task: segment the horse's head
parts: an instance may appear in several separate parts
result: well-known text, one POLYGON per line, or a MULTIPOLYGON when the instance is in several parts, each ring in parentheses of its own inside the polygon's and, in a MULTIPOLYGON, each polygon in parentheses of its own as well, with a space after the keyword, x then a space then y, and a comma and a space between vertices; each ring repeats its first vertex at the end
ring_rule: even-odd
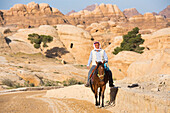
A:
POLYGON ((96 62, 97 66, 97 72, 98 70, 97 74, 100 79, 103 79, 105 74, 105 71, 104 66, 105 60, 102 64, 102 62, 96 62))

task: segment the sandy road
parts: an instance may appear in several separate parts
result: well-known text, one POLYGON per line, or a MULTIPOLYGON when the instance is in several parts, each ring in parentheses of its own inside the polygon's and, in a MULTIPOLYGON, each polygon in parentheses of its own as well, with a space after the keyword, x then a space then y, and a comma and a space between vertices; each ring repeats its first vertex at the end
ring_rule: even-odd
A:
POLYGON ((91 103, 87 101, 72 99, 66 99, 48 98, 42 96, 45 95, 46 91, 29 91, 25 92, 22 92, 6 94, 0 95, 0 113, 100 113, 108 113, 110 112, 104 109, 100 109, 95 107, 94 104, 91 103))

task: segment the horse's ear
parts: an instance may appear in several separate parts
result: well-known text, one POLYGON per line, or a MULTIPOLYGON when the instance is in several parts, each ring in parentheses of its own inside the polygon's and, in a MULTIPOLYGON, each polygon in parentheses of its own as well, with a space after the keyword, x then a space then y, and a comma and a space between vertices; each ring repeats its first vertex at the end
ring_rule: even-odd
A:
POLYGON ((98 62, 96 61, 97 66, 98 64, 98 62))

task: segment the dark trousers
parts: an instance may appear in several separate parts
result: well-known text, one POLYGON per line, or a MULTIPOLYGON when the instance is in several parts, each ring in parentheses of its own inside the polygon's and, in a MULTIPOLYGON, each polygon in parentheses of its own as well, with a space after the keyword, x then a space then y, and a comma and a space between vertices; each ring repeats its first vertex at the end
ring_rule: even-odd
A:
MULTIPOLYGON (((113 84, 113 82, 112 73, 110 69, 105 72, 107 73, 109 78, 108 77, 109 81, 109 84, 113 84)), ((94 69, 95 69, 96 65, 92 65, 92 66, 89 71, 88 74, 87 84, 88 82, 89 84, 90 76, 91 74, 94 69)))

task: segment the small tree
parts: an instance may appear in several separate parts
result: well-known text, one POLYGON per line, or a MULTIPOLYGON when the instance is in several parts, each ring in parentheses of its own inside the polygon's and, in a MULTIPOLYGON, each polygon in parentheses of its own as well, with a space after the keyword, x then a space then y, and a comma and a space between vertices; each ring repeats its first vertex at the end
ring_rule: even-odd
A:
POLYGON ((49 36, 45 35, 39 35, 35 33, 31 34, 28 35, 28 40, 30 40, 31 44, 34 44, 34 46, 36 49, 40 49, 41 51, 42 52, 44 51, 42 50, 46 47, 48 47, 47 43, 49 43, 53 41, 53 37, 52 37, 48 35, 49 36))
POLYGON ((143 44, 144 40, 144 39, 141 38, 141 34, 137 34, 139 33, 139 29, 140 28, 136 27, 131 31, 127 33, 129 34, 123 35, 123 41, 121 43, 120 47, 116 47, 113 52, 114 55, 115 53, 115 55, 122 51, 133 51, 139 53, 143 53, 143 51, 141 51, 145 48, 143 47, 138 46, 141 44, 143 44))

